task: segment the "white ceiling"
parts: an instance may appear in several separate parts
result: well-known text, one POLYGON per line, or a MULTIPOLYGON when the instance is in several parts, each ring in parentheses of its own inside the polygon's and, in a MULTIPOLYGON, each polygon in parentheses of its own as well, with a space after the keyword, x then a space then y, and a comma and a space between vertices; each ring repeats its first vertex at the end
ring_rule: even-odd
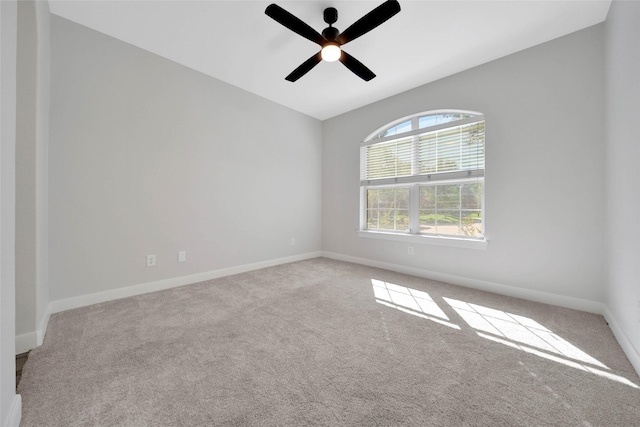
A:
MULTIPOLYGON (((390 96, 604 21, 612 0, 506 0, 434 1, 400 0, 401 12, 371 32, 344 46, 345 50, 369 67, 378 76, 369 82, 364 82, 339 63, 321 63, 295 83, 283 80, 291 71, 319 50, 317 45, 290 31, 264 14, 265 7, 274 1, 189 1, 185 0, 154 1, 48 0, 52 13, 124 41, 311 116, 323 120, 390 96)), ((338 22, 333 26, 343 30, 383 1, 351 1, 323 0, 281 1, 275 2, 320 32, 327 26, 323 20, 323 9, 330 6, 338 9, 338 22)))

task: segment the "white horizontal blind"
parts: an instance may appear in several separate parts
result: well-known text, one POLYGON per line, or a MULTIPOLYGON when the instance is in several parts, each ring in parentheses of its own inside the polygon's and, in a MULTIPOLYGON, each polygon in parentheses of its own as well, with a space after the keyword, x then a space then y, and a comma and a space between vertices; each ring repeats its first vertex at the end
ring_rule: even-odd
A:
POLYGON ((398 183, 421 182, 433 180, 445 180, 484 176, 484 121, 476 116, 476 121, 455 126, 447 127, 437 126, 437 130, 423 129, 421 133, 411 132, 411 136, 403 136, 377 143, 365 142, 361 147, 361 158, 360 173, 361 185, 380 185, 398 183))
POLYGON ((365 147, 363 147, 364 167, 360 172, 365 174, 365 179, 376 179, 387 178, 411 175, 412 153, 413 138, 409 137, 385 142, 365 147))

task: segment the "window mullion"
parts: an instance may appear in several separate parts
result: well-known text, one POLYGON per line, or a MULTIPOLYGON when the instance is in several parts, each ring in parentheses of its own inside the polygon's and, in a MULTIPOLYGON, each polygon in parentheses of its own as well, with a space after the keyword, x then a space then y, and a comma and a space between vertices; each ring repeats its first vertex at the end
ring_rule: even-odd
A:
POLYGON ((439 186, 436 185, 434 191, 434 222, 436 233, 437 235, 438 231, 438 218, 439 214, 438 209, 438 196, 439 196, 438 192, 439 186))
POLYGON ((393 229, 394 231, 398 231, 397 223, 398 217, 398 191, 396 187, 394 190, 393 211, 393 229))
POLYGON ((459 230, 459 234, 462 230, 462 186, 460 183, 458 186, 459 189, 458 194, 459 198, 458 199, 458 212, 459 224, 458 223, 459 230))
POLYGON ((409 210, 409 226, 411 234, 419 234, 420 226, 420 220, 419 216, 420 212, 419 187, 419 183, 414 183, 410 185, 409 203, 410 201, 409 210))
POLYGON ((360 199, 360 230, 364 230, 364 229, 368 228, 367 220, 368 212, 368 207, 367 186, 361 186, 360 199))
POLYGON ((376 199, 376 228, 379 229, 380 229, 380 195, 378 191, 376 199))

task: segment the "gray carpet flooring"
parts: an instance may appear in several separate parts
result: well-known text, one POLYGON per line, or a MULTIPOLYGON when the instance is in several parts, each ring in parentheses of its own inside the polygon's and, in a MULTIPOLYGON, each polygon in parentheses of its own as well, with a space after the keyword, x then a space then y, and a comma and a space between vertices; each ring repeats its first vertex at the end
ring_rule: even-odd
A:
POLYGON ((44 345, 32 351, 24 368, 18 391, 23 399, 22 426, 577 426, 640 426, 640 380, 601 316, 492 294, 350 263, 318 258, 58 313, 51 317, 44 345))

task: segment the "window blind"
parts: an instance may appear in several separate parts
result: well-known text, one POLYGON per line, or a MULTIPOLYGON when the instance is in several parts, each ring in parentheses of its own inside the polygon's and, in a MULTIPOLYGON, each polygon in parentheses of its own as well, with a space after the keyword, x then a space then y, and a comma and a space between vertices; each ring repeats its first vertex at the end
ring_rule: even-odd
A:
POLYGON ((435 130, 427 128, 408 136, 401 135, 397 138, 373 144, 369 142, 361 146, 361 157, 360 173, 361 185, 404 183, 432 180, 444 180, 484 176, 484 152, 485 148, 484 129, 484 120, 453 126, 435 130))

